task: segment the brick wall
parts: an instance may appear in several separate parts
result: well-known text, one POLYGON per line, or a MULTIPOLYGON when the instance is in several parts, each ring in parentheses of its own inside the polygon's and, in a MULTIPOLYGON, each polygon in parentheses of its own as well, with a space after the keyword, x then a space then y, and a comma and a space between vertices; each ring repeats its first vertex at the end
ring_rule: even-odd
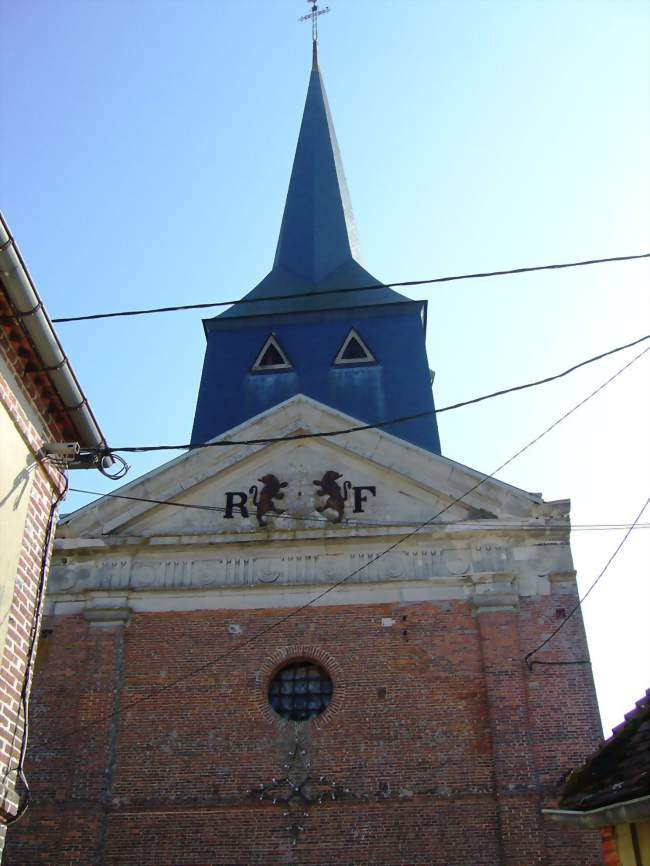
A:
POLYGON ((41 447, 43 434, 53 441, 75 441, 77 434, 65 409, 46 373, 42 371, 42 362, 18 324, 12 318, 14 310, 0 285, 0 356, 15 376, 18 387, 9 388, 8 383, 4 383, 4 398, 12 401, 17 411, 21 430, 28 439, 35 452, 41 447), (18 390, 38 416, 38 423, 35 427, 26 417, 20 408, 16 396, 18 390))
MULTIPOLYGON (((265 610, 146 613, 133 615, 127 627, 97 628, 78 615, 50 617, 33 693, 34 727, 28 769, 34 792, 34 805, 10 836, 5 860, 11 866, 64 863, 68 866, 167 866, 252 866, 272 864, 423 866, 596 866, 601 863, 597 832, 566 830, 540 822, 539 808, 552 802, 554 784, 563 772, 591 751, 601 735, 590 674, 584 666, 526 669, 522 658, 556 623, 558 604, 569 607, 574 595, 521 602, 518 610, 478 611, 462 602, 312 608, 239 651, 235 648, 285 612, 265 610), (331 672, 335 691, 331 707, 315 721, 297 725, 281 721, 266 707, 266 685, 282 658, 315 657, 331 672), (303 789, 311 801, 281 799, 307 775, 303 789), (215 659, 209 668, 169 689, 164 686, 215 659), (107 721, 69 735, 98 717, 118 712, 107 721), (165 689, 149 700, 139 699, 158 688, 165 689), (392 627, 382 627, 383 617, 396 620, 392 627)), ((574 658, 586 651, 581 621, 573 618, 543 658, 574 658)))
MULTIPOLYGON (((3 848, 7 827, 4 822, 16 813, 19 797, 14 789, 23 733, 24 718, 21 707, 21 692, 26 673, 27 660, 41 575, 44 545, 52 504, 63 488, 63 476, 56 468, 38 462, 35 458, 45 439, 62 438, 64 431, 59 422, 48 410, 52 395, 26 374, 26 368, 31 362, 29 353, 19 341, 11 339, 12 328, 0 328, 0 355, 12 374, 11 383, 0 375, 0 401, 25 444, 25 452, 34 458, 34 464, 30 471, 29 499, 16 574, 1 576, 5 590, 11 592, 11 603, 8 611, 6 637, 0 651, 0 811, 0 856, 3 848)), ((4 497, 9 491, 0 491, 4 497)))

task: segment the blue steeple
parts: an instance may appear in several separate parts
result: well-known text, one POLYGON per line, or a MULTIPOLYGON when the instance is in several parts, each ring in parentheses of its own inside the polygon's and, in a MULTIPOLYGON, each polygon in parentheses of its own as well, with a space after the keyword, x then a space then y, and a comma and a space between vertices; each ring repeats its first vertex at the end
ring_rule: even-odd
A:
POLYGON ((222 314, 227 317, 314 309, 348 307, 408 300, 389 288, 357 293, 322 294, 328 290, 382 284, 362 267, 360 245, 340 153, 318 60, 317 42, 313 42, 312 67, 303 116, 272 271, 246 296, 246 300, 280 295, 304 293, 308 298, 235 306, 222 314))
POLYGON ((318 63, 317 44, 314 41, 312 70, 291 178, 273 268, 282 267, 297 274, 315 285, 351 259, 359 263, 361 256, 357 232, 337 141, 318 63))
POLYGON ((440 453, 428 362, 425 349, 426 301, 414 301, 385 286, 363 268, 351 204, 314 42, 312 65, 306 101, 272 270, 244 299, 217 317, 204 321, 207 346, 191 442, 205 442, 297 394, 304 394, 369 424, 424 412, 430 416, 392 425, 386 430, 434 453, 440 453), (378 286, 368 292, 360 289, 366 286, 378 286), (279 299, 296 293, 302 297, 279 299))

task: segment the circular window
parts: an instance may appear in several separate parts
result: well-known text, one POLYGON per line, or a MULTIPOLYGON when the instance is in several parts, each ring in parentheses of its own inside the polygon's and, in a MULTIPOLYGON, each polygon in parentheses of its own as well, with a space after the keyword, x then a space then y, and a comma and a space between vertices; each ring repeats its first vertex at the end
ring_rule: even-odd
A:
POLYGON ((269 684, 268 698, 271 706, 281 717, 293 721, 303 721, 311 719, 322 713, 331 701, 333 689, 332 680, 324 669, 312 662, 299 661, 290 663, 279 670, 269 684))

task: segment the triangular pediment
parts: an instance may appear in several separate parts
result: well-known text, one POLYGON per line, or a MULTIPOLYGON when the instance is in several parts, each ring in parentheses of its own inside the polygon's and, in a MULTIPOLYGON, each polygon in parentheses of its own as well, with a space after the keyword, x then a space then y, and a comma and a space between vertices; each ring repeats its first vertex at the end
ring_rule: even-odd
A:
POLYGON ((58 537, 68 538, 181 536, 210 533, 232 535, 281 531, 337 532, 380 532, 387 528, 417 526, 443 510, 437 522, 464 522, 534 518, 549 508, 538 497, 489 478, 472 490, 484 476, 459 464, 418 448, 378 428, 328 437, 311 438, 311 434, 361 426, 359 421, 300 395, 252 419, 219 439, 231 443, 270 438, 280 441, 233 444, 193 450, 114 492, 122 498, 104 497, 63 519, 58 537), (139 500, 162 500, 177 504, 163 505, 139 500))

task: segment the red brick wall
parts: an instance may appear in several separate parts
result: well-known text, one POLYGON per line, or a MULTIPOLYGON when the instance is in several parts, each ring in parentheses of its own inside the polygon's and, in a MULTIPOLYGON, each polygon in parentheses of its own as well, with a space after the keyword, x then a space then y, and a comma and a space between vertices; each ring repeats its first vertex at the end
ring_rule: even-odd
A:
MULTIPOLYGON (((585 667, 526 669, 522 657, 556 624, 557 598, 522 603, 518 611, 475 613, 467 602, 313 608, 184 682, 138 703, 139 699, 250 638, 285 611, 214 611, 136 614, 126 628, 93 628, 80 616, 50 618, 52 631, 36 679, 33 698, 34 730, 29 771, 34 791, 34 805, 12 833, 5 853, 8 866, 48 864, 126 866, 258 866, 270 864, 434 866, 596 866, 601 863, 596 832, 568 831, 540 821, 539 809, 552 801, 552 782, 594 748, 600 733, 590 674, 585 667), (266 707, 265 686, 280 655, 317 655, 334 679, 335 697, 325 715, 297 727, 278 720, 266 707), (295 783, 310 775, 305 790, 324 802, 271 802, 286 786, 260 793, 259 786, 289 776, 295 783), (120 716, 66 738, 64 734, 122 707, 120 716), (381 626, 383 616, 397 620, 391 628, 381 626), (239 625, 241 633, 231 634, 228 625, 239 625), (292 758, 297 730, 299 748, 292 758)), ((562 631, 545 658, 576 658, 586 651, 581 623, 577 617, 562 631)))
POLYGON ((600 830, 604 860, 603 859, 604 866, 621 866, 618 854, 618 848, 615 828, 612 826, 605 827, 600 830))
MULTIPOLYGON (((30 471, 31 488, 19 560, 15 575, 1 575, 5 585, 13 583, 11 606, 8 613, 5 644, 0 649, 0 806, 0 855, 6 834, 5 820, 15 814, 19 800, 14 789, 24 725, 20 696, 25 677, 31 630, 34 621, 36 598, 40 582, 44 543, 52 504, 62 489, 63 476, 56 468, 38 463, 30 471)), ((42 425, 39 430, 27 416, 21 403, 7 381, 0 375, 0 401, 23 438, 28 451, 37 456, 45 437, 61 439, 62 429, 55 418, 47 418, 48 394, 41 391, 38 385, 24 375, 29 356, 28 352, 12 342, 6 332, 0 329, 0 354, 21 384, 22 394, 36 414, 42 413, 42 425)), ((0 495, 6 495, 9 491, 0 491, 0 495)))
MULTIPOLYGON (((46 373, 42 372, 42 361, 36 353, 19 324, 11 318, 14 311, 0 285, 0 355, 11 370, 20 384, 21 393, 26 397, 31 407, 38 413, 41 423, 38 427, 48 431, 48 438, 54 441, 76 441, 77 435, 65 409, 46 373)), ((29 439, 35 451, 42 445, 42 439, 14 401, 14 405, 18 410, 18 417, 22 416, 21 429, 29 439)), ((11 399, 13 395, 5 382, 3 399, 11 399)))

